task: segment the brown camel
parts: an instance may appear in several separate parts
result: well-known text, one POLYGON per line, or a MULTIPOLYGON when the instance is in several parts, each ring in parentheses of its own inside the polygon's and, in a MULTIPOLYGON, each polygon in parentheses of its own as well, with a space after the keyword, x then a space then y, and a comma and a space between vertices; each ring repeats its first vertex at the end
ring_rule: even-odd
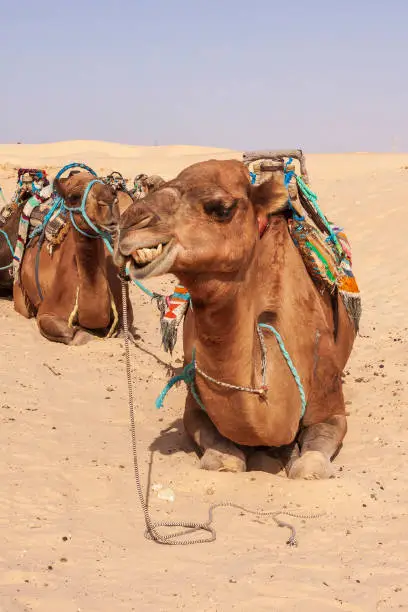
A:
MULTIPOLYGON (((18 276, 14 284, 14 303, 16 311, 27 317, 36 316, 41 334, 50 340, 72 345, 83 344, 92 337, 90 331, 105 335, 118 329, 118 320, 121 316, 121 289, 115 266, 101 237, 96 233, 95 229, 111 234, 115 232, 119 216, 118 202, 114 190, 99 181, 92 185, 87 198, 85 209, 93 228, 80 212, 73 212, 74 225, 70 222, 63 242, 50 253, 45 241, 41 246, 38 236, 32 239, 25 250, 18 276)), ((65 199, 66 206, 79 209, 88 184, 96 178, 87 172, 80 172, 54 181, 54 190, 65 199)))
POLYGON ((124 178, 121 173, 117 171, 114 171, 106 177, 101 179, 113 188, 117 195, 120 216, 132 202, 132 198, 131 194, 128 190, 126 185, 127 179, 124 178))
POLYGON ((149 194, 157 189, 165 183, 164 179, 158 175, 152 175, 140 174, 135 177, 134 182, 134 188, 132 191, 132 195, 136 198, 142 198, 149 194))
POLYGON ((7 293, 11 293, 13 284, 12 270, 13 254, 17 238, 18 228, 22 208, 17 207, 16 205, 11 214, 3 225, 0 226, 0 291, 7 293))
POLYGON ((12 268, 13 254, 17 239, 19 222, 24 205, 33 194, 33 183, 39 189, 46 187, 49 183, 45 171, 34 169, 26 169, 20 168, 18 172, 17 187, 11 202, 6 204, 0 212, 0 291, 8 294, 12 292, 13 283, 12 268))
POLYGON ((329 295, 320 293, 308 274, 303 261, 289 234, 285 212, 288 196, 281 174, 258 186, 250 184, 248 171, 240 161, 210 161, 192 165, 147 198, 135 201, 121 218, 119 239, 115 254, 116 262, 121 268, 125 263, 131 277, 140 279, 172 272, 189 291, 192 303, 184 324, 184 360, 187 365, 195 359, 195 381, 187 396, 184 418, 185 429, 202 452, 201 466, 207 470, 245 471, 252 447, 280 447, 289 476, 293 478, 322 478, 332 476, 331 460, 339 449, 347 429, 341 374, 350 354, 355 336, 355 329, 340 298, 336 299, 338 329, 335 334, 332 303, 329 295), (302 419, 300 390, 273 333, 264 328, 262 340, 257 328, 258 323, 271 324, 278 331, 300 378, 307 403, 305 414, 302 419), (142 264, 139 249, 151 250, 150 262, 142 264), (261 375, 261 357, 266 353, 265 379, 261 375), (269 224, 260 239, 259 227, 264 225, 269 224))

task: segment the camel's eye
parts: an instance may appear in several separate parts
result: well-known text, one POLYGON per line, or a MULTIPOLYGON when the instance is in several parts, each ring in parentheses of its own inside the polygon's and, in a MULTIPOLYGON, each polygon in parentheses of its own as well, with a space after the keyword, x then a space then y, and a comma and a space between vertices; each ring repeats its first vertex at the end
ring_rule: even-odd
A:
POLYGON ((71 205, 75 205, 80 203, 81 197, 81 195, 79 194, 69 194, 66 198, 67 202, 71 205))
POLYGON ((230 220, 233 216, 237 208, 237 201, 235 201, 231 204, 226 204, 221 200, 215 200, 208 202, 204 205, 204 209, 207 214, 212 217, 216 220, 221 222, 230 220))

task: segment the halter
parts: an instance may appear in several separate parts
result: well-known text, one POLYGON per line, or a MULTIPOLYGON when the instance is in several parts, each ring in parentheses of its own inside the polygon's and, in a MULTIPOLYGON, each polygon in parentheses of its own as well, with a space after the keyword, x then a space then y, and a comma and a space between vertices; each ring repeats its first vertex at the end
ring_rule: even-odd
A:
POLYGON ((101 179, 94 179, 89 182, 82 197, 81 205, 78 207, 70 207, 65 202, 61 205, 65 210, 69 212, 71 222, 75 229, 81 234, 89 238, 96 238, 101 237, 110 252, 114 252, 111 245, 111 236, 97 227, 90 219, 86 211, 86 207, 87 201, 90 191, 95 184, 99 184, 106 185, 101 179), (91 235, 80 228, 75 221, 74 216, 75 212, 81 214, 88 227, 95 232, 95 235, 91 235))

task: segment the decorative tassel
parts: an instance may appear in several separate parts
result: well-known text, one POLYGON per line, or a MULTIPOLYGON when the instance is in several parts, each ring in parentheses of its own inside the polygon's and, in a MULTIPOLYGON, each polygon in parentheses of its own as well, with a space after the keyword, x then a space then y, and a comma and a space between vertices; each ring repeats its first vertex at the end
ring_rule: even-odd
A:
POLYGON ((190 296, 187 290, 181 286, 177 286, 174 292, 171 296, 165 297, 159 296, 155 297, 160 314, 162 345, 165 351, 172 354, 177 340, 177 335, 179 324, 183 321, 188 309, 190 300, 190 296))

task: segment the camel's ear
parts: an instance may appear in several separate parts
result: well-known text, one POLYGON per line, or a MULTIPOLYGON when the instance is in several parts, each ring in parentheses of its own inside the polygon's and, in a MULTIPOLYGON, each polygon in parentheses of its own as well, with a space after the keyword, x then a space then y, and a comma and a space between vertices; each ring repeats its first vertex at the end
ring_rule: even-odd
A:
POLYGON ((68 179, 69 178, 61 178, 59 179, 55 179, 53 183, 53 188, 55 192, 63 198, 65 199, 66 197, 66 187, 67 187, 66 183, 68 179))
POLYGON ((288 192, 283 181, 283 176, 277 175, 273 175, 272 178, 258 185, 250 185, 249 193, 249 197, 257 213, 269 214, 278 213, 286 207, 288 200, 288 192))

